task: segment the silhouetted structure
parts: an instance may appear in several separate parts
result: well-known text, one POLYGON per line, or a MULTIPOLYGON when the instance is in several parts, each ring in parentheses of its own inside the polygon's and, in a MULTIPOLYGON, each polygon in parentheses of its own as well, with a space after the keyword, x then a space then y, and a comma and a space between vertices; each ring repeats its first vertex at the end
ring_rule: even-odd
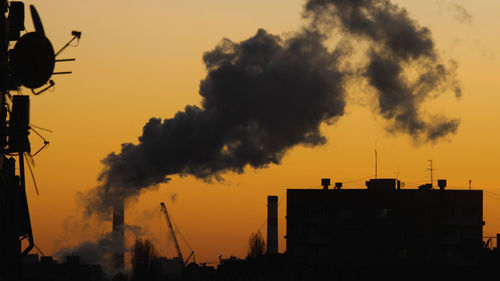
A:
POLYGON ((247 254, 247 259, 254 259, 261 256, 265 254, 265 249, 266 245, 264 240, 260 231, 251 234, 249 240, 249 246, 247 254))
POLYGON ((181 259, 177 257, 170 259, 163 257, 151 259, 151 273, 148 279, 133 279, 136 280, 161 281, 169 280, 167 281, 174 281, 178 280, 187 281, 193 281, 214 280, 213 278, 216 272, 215 268, 208 266, 204 264, 199 265, 193 262, 185 266, 181 259))
POLYGON ((113 208, 113 221, 112 223, 113 239, 116 239, 117 244, 120 245, 117 252, 114 255, 114 263, 115 269, 120 270, 124 270, 124 251, 125 247, 124 245, 125 241, 124 234, 124 204, 123 200, 116 200, 118 201, 113 208))
POLYGON ((400 189, 400 182, 394 179, 372 179, 366 183, 368 189, 317 189, 287 189, 287 253, 310 264, 331 265, 375 265, 379 264, 470 265, 478 264, 482 246, 482 228, 483 224, 482 203, 482 191, 431 189, 400 189))
MULTIPOLYGON (((22 33, 25 29, 25 6, 23 2, 0 0, 0 169, 0 243, 0 280, 19 280, 21 275, 21 259, 29 253, 35 245, 31 225, 25 187, 25 170, 24 159, 31 156, 31 150, 28 136, 30 128, 30 97, 26 95, 10 95, 10 91, 20 91, 22 85, 36 95, 40 94, 56 85, 50 77, 54 74, 64 74, 53 72, 57 57, 69 44, 63 47, 59 52, 55 53, 50 40, 46 37, 40 17, 34 6, 30 4, 30 13, 35 31, 22 33), (17 158, 19 170, 16 175, 16 158, 17 158), (26 245, 22 250, 21 245, 26 245)), ((71 42, 81 36, 80 32, 74 32, 71 42)), ((32 155, 35 155, 49 143, 44 138, 44 146, 32 155)), ((29 160, 26 164, 31 171, 29 160)), ((75 59, 64 59, 68 61, 75 59)))
POLYGON ((132 267, 132 272, 133 280, 151 280, 154 275, 152 268, 152 261, 157 258, 157 252, 152 242, 148 239, 144 240, 138 237, 132 250, 132 261, 131 259, 132 267))
POLYGON ((172 258, 174 259, 169 259, 165 257, 162 257, 151 260, 151 269, 153 273, 153 280, 180 280, 181 275, 185 268, 183 262, 178 257, 172 258))
POLYGON ((23 262, 22 280, 25 281, 50 281, 98 281, 105 280, 100 265, 90 265, 81 262, 79 256, 67 256, 65 263, 59 263, 50 256, 43 256, 39 259, 38 255, 31 254, 24 257, 23 262))
POLYGON ((199 265, 195 263, 190 263, 185 269, 182 274, 181 279, 181 280, 186 281, 193 281, 214 280, 214 278, 216 271, 214 267, 208 266, 204 264, 199 265))
POLYGON ((191 251, 189 255, 186 259, 184 259, 176 234, 174 230, 172 221, 170 216, 164 203, 165 202, 161 202, 160 204, 161 210, 164 216, 170 231, 170 237, 173 241, 176 249, 177 255, 178 260, 182 263, 183 267, 184 267, 189 264, 190 264, 191 258, 193 263, 196 263, 196 259, 194 251, 189 245, 185 239, 184 240, 184 241, 186 245, 189 249, 191 251))
POLYGON ((278 253, 278 196, 268 196, 268 201, 267 208, 268 206, 267 225, 267 254, 274 254, 278 253))

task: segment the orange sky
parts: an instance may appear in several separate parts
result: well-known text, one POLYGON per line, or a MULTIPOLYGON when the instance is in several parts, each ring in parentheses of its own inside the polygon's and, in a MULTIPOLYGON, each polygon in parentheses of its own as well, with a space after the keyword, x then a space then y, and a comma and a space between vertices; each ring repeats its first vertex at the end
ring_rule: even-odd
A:
MULTIPOLYGON (((50 146, 35 158, 35 173, 41 194, 36 197, 32 182, 28 179, 29 202, 36 244, 47 254, 53 254, 59 247, 73 245, 109 229, 111 224, 80 221, 81 210, 75 200, 77 193, 95 187, 102 160, 109 152, 118 151, 122 142, 136 142, 143 126, 150 117, 168 118, 188 104, 199 104, 198 85, 206 74, 201 58, 203 52, 212 49, 224 36, 236 41, 251 37, 259 27, 278 34, 296 30, 301 24, 302 0, 261 0, 245 1, 223 0, 149 1, 46 0, 24 2, 36 6, 42 18, 47 35, 57 49, 70 39, 71 29, 82 30, 83 36, 78 48, 68 48, 61 57, 77 57, 77 62, 57 64, 57 71, 72 70, 73 75, 55 77, 55 91, 32 98, 32 123, 55 131, 42 134, 51 142, 50 146)), ((449 187, 466 187, 470 178, 474 187, 500 194, 498 167, 500 134, 497 123, 500 118, 499 39, 498 32, 500 3, 495 0, 473 1, 453 1, 464 7, 473 17, 470 22, 459 22, 448 1, 401 1, 394 1, 407 8, 412 17, 431 29, 443 60, 454 59, 460 64, 458 72, 464 91, 464 97, 458 101, 447 95, 432 102, 427 109, 462 119, 458 134, 436 144, 414 145, 406 135, 390 135, 384 131, 386 122, 361 102, 360 93, 351 93, 346 116, 332 126, 323 126, 323 132, 329 138, 326 145, 314 148, 296 147, 288 152, 281 165, 259 170, 248 169, 244 175, 227 174, 223 183, 208 184, 190 177, 181 178, 174 176, 172 182, 144 193, 126 211, 126 222, 143 226, 147 237, 152 238, 163 254, 171 257, 174 253, 172 245, 166 247, 166 225, 160 218, 159 202, 165 201, 174 220, 195 251, 199 261, 217 261, 218 254, 244 256, 249 233, 256 231, 266 221, 266 195, 284 195, 286 188, 319 187, 322 176, 345 182, 345 187, 360 188, 373 174, 373 151, 376 144, 379 154, 379 175, 383 177, 398 177, 413 187, 428 180, 427 159, 434 159, 435 178, 447 178, 449 187), (170 198, 173 193, 178 196, 174 204, 170 198)), ((497 199, 484 195, 485 236, 500 232, 500 210, 497 199)), ((285 249, 285 202, 279 208, 280 251, 285 249)), ((35 136, 31 136, 33 151, 42 142, 35 136)), ((33 29, 27 14, 27 29, 33 29)))

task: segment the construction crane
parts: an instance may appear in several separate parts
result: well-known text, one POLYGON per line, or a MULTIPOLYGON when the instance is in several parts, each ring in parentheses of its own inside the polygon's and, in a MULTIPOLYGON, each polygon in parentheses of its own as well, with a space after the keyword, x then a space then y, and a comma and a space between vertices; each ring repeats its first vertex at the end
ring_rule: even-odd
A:
POLYGON ((187 259, 186 258, 185 264, 189 264, 190 259, 193 258, 193 262, 196 263, 195 254, 194 256, 194 252, 192 249, 191 252, 187 259))
POLYGON ((181 236, 190 249, 192 251, 191 252, 187 259, 185 261, 184 259, 175 233, 172 222, 169 215, 165 205, 163 202, 160 203, 162 212, 164 215, 168 225, 172 239, 174 243, 177 253, 177 255, 181 262, 184 268, 187 265, 191 259, 192 258, 193 258, 193 262, 196 263, 194 252, 189 245, 185 239, 181 234, 181 236))

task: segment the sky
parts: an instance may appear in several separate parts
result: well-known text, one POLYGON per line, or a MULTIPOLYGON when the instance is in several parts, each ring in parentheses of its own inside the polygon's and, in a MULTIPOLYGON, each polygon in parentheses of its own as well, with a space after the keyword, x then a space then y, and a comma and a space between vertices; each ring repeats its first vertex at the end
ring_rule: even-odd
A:
MULTIPOLYGON (((66 49, 60 58, 76 58, 75 62, 57 63, 56 71, 74 71, 71 75, 54 76, 55 90, 31 98, 31 123, 54 132, 39 131, 51 144, 36 156, 34 172, 40 193, 36 195, 33 183, 28 175, 27 189, 35 242, 46 255, 54 254, 58 249, 94 239, 111 228, 111 223, 82 219, 83 210, 77 195, 96 186, 98 176, 103 167, 100 161, 111 152, 118 152, 122 143, 129 142, 136 143, 144 125, 151 117, 170 118, 187 105, 200 105, 199 84, 207 73, 201 57, 203 53, 212 49, 225 37, 237 42, 254 35, 259 28, 282 35, 298 29, 304 22, 302 18, 303 0, 223 0, 149 1, 46 0, 24 2, 36 6, 44 25, 46 34, 57 50, 68 41, 72 30, 79 30, 83 32, 78 47, 66 49)), ((314 148, 299 146, 288 151, 281 164, 258 170, 247 168, 244 174, 224 173, 224 181, 209 183, 187 176, 172 176, 172 181, 144 192, 126 208, 126 224, 141 226, 141 233, 126 233, 129 244, 137 235, 153 240, 162 255, 175 256, 174 248, 167 238, 167 226, 160 213, 160 202, 165 202, 174 222, 195 252, 198 261, 213 262, 220 256, 245 256, 249 235, 259 229, 265 234, 267 195, 279 195, 281 202, 279 208, 279 250, 285 251, 285 193, 287 188, 320 188, 320 179, 326 177, 342 182, 346 188, 364 188, 364 181, 374 177, 374 148, 378 151, 378 177, 400 178, 409 189, 429 181, 429 160, 433 159, 434 177, 447 179, 449 188, 467 188, 471 179, 473 189, 484 189, 484 236, 500 233, 500 194, 498 168, 500 133, 498 129, 500 93, 500 38, 498 34, 500 2, 493 0, 469 1, 426 0, 422 1, 396 0, 419 24, 430 28, 442 60, 457 60, 459 77, 463 90, 463 97, 457 100, 450 95, 440 97, 427 104, 426 110, 462 119, 457 134, 434 143, 416 145, 408 135, 386 132, 387 121, 375 114, 363 92, 350 93, 346 115, 333 125, 322 125, 322 131, 329 141, 325 145, 314 148)), ((43 142, 32 133, 31 138, 32 150, 36 150, 43 142)), ((27 14, 26 29, 34 29, 27 14)))

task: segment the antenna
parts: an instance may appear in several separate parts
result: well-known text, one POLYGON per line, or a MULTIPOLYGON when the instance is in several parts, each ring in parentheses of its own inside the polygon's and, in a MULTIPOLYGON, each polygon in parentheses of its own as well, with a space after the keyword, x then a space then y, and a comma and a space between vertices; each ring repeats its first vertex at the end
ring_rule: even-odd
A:
MULTIPOLYGON (((26 160, 26 163, 29 169, 33 182, 35 189, 37 195, 39 195, 39 192, 34 173, 30 163, 28 160, 29 159, 26 152, 25 154, 24 152, 24 156, 26 160)), ((31 161, 33 161, 32 159, 31 161)))
POLYGON ((39 33, 45 36, 44 29, 39 15, 36 9, 33 5, 30 5, 30 10, 34 27, 35 28, 35 32, 39 33))
POLYGON ((54 72, 55 62, 62 62, 75 61, 75 58, 65 59, 57 59, 55 58, 75 40, 79 41, 81 35, 81 31, 71 31, 72 39, 56 53, 50 41, 45 35, 44 29, 39 15, 35 7, 30 4, 30 9, 35 32, 29 32, 20 37, 11 51, 9 60, 10 74, 13 81, 11 86, 11 90, 18 88, 22 85, 30 89, 34 95, 38 95, 53 87, 56 83, 50 79, 52 75, 71 74, 71 71, 66 71, 54 72), (34 90, 43 87, 43 89, 36 91, 34 90))
POLYGON ((430 171, 430 185, 432 189, 433 187, 433 170, 434 172, 433 165, 433 160, 428 160, 430 164, 430 168, 426 169, 430 171))
MULTIPOLYGON (((35 95, 41 94, 56 84, 50 79, 54 72, 56 62, 54 49, 51 42, 46 36, 40 16, 34 6, 30 5, 31 16, 35 30, 21 35, 21 31, 25 30, 25 9, 23 1, 14 1, 0 0, 0 127, 0 169, 3 177, 16 179, 13 183, 0 183, 0 210, 0 220, 5 228, 0 230, 0 260, 5 262, 0 270, 1 280, 4 274, 14 280, 21 279, 19 267, 21 259, 35 247, 44 256, 43 252, 35 245, 26 192, 26 180, 25 163, 32 177, 36 193, 38 194, 38 188, 33 171, 34 163, 28 136, 30 128, 29 123, 30 114, 29 95, 11 95, 10 91, 20 92, 21 85, 27 88, 35 95), (16 161, 14 157, 18 157, 19 173, 16 172, 16 161), (6 192, 11 187, 19 190, 17 192, 6 192), (11 100, 12 111, 10 110, 7 98, 11 100), (3 201, 7 201, 15 201, 6 205, 3 201), (19 247, 10 247, 17 244, 19 247)), ((81 36, 80 32, 72 32, 77 41, 81 36)), ((34 132, 44 140, 44 149, 49 143, 31 128, 34 132)), ((61 59, 57 61, 72 61, 72 59, 61 59)), ((39 149, 34 155, 41 151, 39 149)))

